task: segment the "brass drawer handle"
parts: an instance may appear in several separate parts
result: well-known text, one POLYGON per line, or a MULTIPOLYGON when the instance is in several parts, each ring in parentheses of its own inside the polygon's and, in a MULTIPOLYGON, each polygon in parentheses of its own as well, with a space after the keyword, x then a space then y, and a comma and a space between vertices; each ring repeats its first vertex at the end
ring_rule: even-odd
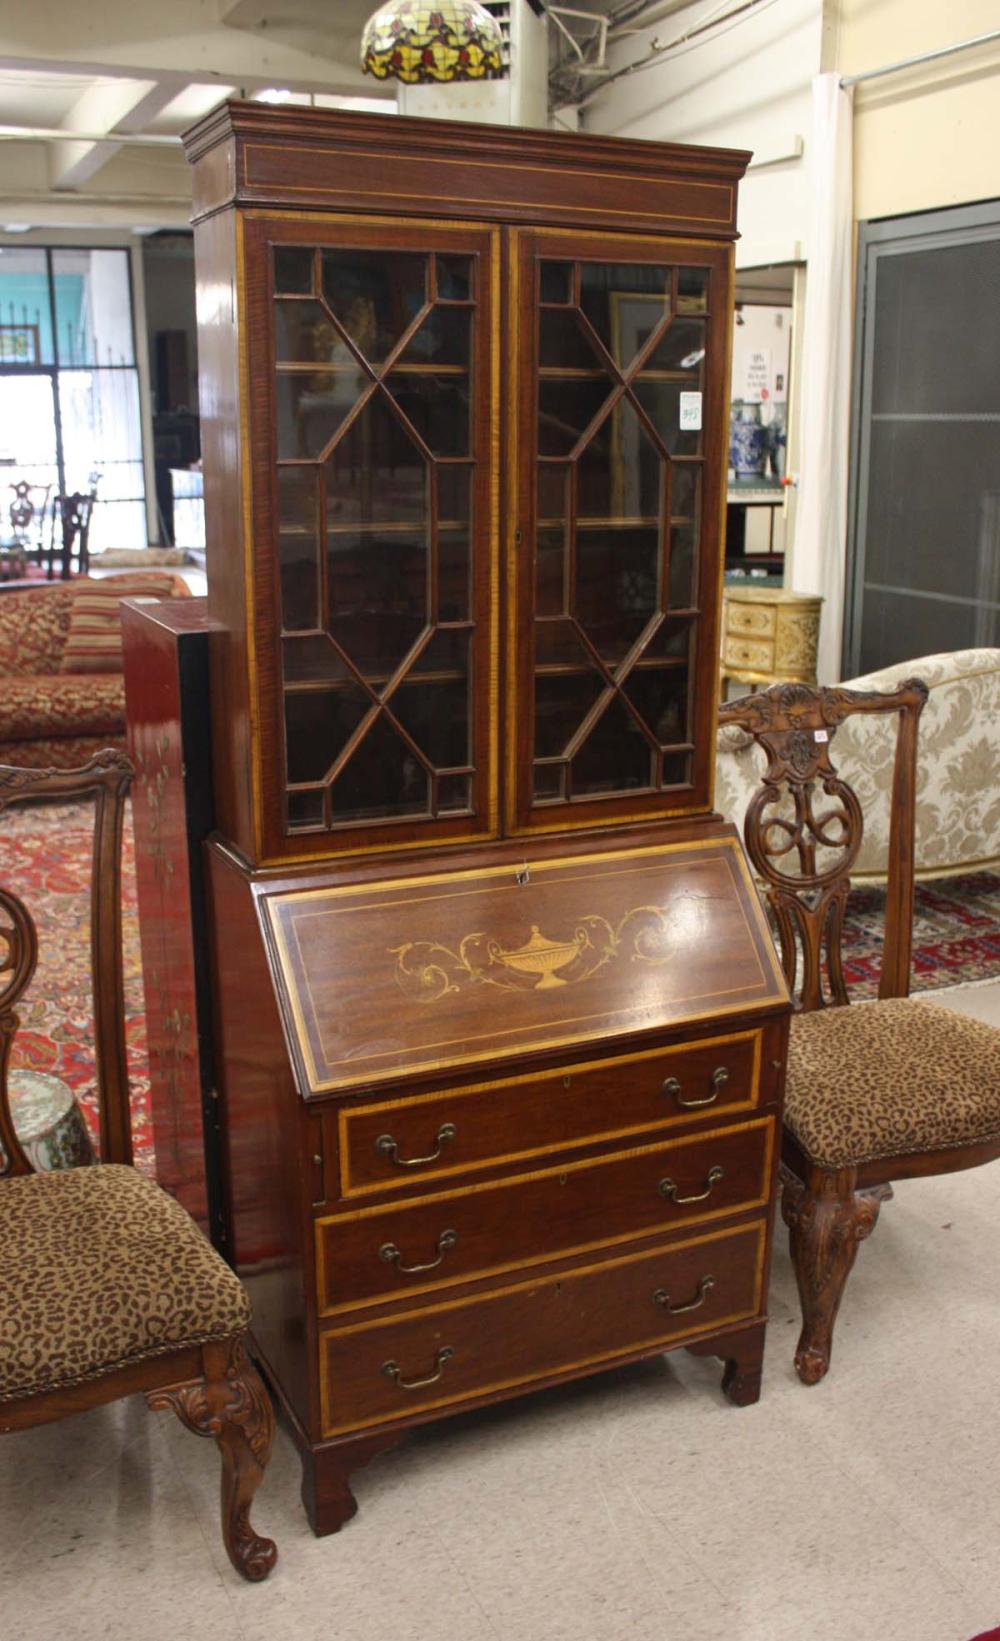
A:
POLYGON ((660 1195, 678 1205, 685 1205, 704 1201, 710 1196, 714 1186, 724 1178, 724 1169, 719 1165, 713 1165, 708 1171, 705 1190, 700 1193, 689 1195, 684 1197, 678 1196, 678 1186, 668 1177, 661 1179, 657 1188, 660 1195))
POLYGON ((699 1282, 695 1297, 686 1303, 678 1304, 672 1304, 667 1290, 660 1288, 652 1296, 654 1303, 662 1308, 671 1315, 675 1315, 696 1310, 701 1306, 715 1285, 715 1278, 711 1275, 705 1275, 699 1282))
POLYGON ((379 1137, 374 1144, 377 1153, 390 1159, 393 1164, 400 1167, 413 1167, 427 1164, 439 1159, 445 1145, 455 1139, 457 1130, 453 1123, 444 1123, 439 1128, 436 1135, 436 1150, 425 1156, 405 1158, 399 1156, 397 1143, 391 1135, 386 1134, 379 1137))
POLYGON ((437 1240, 437 1257, 428 1263, 409 1265, 401 1264, 401 1251, 394 1243, 388 1242, 380 1246, 378 1258, 385 1263, 395 1263, 399 1272, 403 1274, 416 1274, 433 1270, 441 1264, 446 1252, 455 1247, 458 1241, 457 1232, 453 1230, 444 1230, 437 1240))
POLYGON ((729 1082, 729 1071, 724 1067, 718 1067, 711 1075, 711 1091, 707 1096, 698 1098, 682 1098, 681 1083, 674 1077, 667 1078, 662 1086, 662 1093, 675 1099, 677 1104, 686 1109, 691 1109, 712 1104, 729 1082))
POLYGON ((413 1390, 434 1384, 441 1378, 446 1364, 455 1354, 453 1347, 447 1346, 438 1350, 436 1357, 436 1370, 424 1378, 412 1380, 403 1379, 397 1363, 391 1359, 382 1365, 381 1372, 394 1381, 398 1388, 405 1390, 413 1390))

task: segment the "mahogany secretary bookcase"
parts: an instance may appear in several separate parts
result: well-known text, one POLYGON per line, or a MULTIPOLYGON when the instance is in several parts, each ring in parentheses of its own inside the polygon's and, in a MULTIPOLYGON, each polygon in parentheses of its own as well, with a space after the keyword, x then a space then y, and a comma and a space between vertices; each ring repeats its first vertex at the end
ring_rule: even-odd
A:
POLYGON ((746 154, 399 118, 227 103, 187 135, 194 174, 216 821, 208 862, 215 1024, 230 1252, 253 1297, 255 1347, 303 1451, 305 1503, 316 1532, 334 1531, 354 1512, 349 1473, 416 1424, 680 1345, 721 1356, 734 1402, 758 1396, 788 1009, 787 993, 735 832, 711 812, 736 191, 746 154))

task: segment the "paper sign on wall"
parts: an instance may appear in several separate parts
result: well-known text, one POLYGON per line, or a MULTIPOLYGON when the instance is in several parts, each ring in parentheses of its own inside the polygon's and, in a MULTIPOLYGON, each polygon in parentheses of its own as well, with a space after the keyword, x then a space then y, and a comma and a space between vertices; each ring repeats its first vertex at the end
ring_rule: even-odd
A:
POLYGON ((702 427, 702 393, 698 391, 682 391, 679 396, 679 426, 682 431, 699 431, 702 427))
POLYGON ((743 389, 743 397, 752 402, 766 401, 769 396, 771 373, 771 349, 755 349, 750 353, 746 362, 743 389))

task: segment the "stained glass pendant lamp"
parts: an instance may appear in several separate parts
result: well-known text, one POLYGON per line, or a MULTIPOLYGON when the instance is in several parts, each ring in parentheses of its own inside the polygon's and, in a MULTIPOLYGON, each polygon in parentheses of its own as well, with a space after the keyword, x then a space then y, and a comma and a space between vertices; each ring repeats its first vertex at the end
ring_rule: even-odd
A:
POLYGON ((437 4, 420 0, 389 0, 369 18, 362 36, 361 55, 362 69, 379 79, 396 78, 408 84, 488 79, 502 75, 502 38, 498 22, 477 0, 437 0, 437 4))

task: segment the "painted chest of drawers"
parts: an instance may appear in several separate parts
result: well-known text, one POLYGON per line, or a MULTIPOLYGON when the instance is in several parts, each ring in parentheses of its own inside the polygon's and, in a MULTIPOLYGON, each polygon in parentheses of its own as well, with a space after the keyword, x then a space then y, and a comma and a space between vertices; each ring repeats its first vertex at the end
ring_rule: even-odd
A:
POLYGON ((817 645, 822 598, 773 588, 729 585, 724 590, 721 678, 762 687, 777 681, 816 682, 817 645))

